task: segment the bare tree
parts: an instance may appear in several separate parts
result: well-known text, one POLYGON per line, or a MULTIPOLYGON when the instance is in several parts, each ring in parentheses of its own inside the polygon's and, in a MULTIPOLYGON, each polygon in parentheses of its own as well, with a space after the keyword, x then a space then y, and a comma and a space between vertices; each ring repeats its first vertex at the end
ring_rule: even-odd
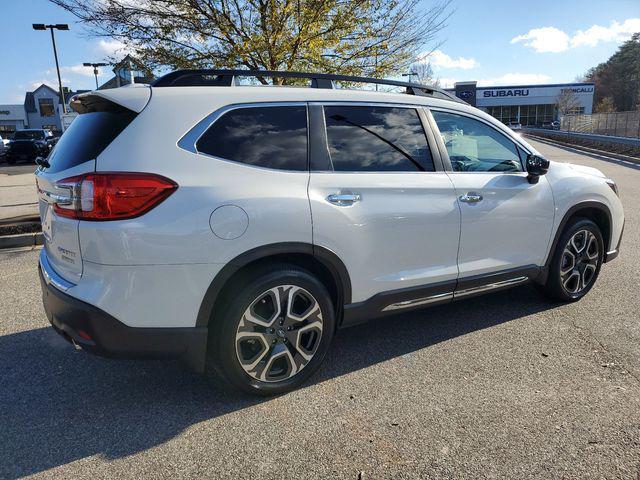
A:
POLYGON ((439 87, 441 82, 435 77, 433 69, 431 63, 427 61, 423 60, 418 60, 410 65, 409 69, 412 75, 413 80, 419 83, 432 86, 439 87))
MULTIPOLYGON (((427 46, 432 48, 451 13, 450 0, 435 0, 425 8, 422 0, 49 0, 78 17, 90 35, 110 37, 122 41, 142 61, 150 67, 189 68, 243 68, 253 69, 319 71, 333 73, 380 76, 398 74, 406 69, 416 54, 427 46)), ((285 79, 275 79, 275 83, 285 83, 285 79)))
POLYGON ((556 100, 556 106, 561 116, 569 114, 576 114, 581 104, 575 93, 569 88, 565 88, 567 89, 562 89, 560 94, 556 100))
POLYGON ((614 102, 612 97, 608 96, 602 99, 595 107, 595 113, 612 113, 616 111, 614 102))

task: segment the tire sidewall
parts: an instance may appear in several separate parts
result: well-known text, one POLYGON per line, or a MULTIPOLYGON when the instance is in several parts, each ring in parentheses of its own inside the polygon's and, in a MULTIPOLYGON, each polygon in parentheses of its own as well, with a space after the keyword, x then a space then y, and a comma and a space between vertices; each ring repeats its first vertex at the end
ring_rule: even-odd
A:
POLYGON ((215 331, 217 337, 214 342, 216 367, 226 380, 238 389, 249 393, 261 395, 272 395, 286 392, 297 388, 316 372, 325 358, 335 331, 335 314, 330 295, 322 283, 309 273, 301 269, 287 268, 267 273, 259 274, 236 291, 237 295, 229 300, 215 331), (237 358, 235 343, 236 333, 239 322, 246 309, 257 297, 269 289, 280 285, 293 285, 301 287, 308 291, 319 303, 323 318, 323 331, 319 346, 314 356, 299 373, 288 379, 280 382, 264 382, 253 378, 244 371, 237 358))

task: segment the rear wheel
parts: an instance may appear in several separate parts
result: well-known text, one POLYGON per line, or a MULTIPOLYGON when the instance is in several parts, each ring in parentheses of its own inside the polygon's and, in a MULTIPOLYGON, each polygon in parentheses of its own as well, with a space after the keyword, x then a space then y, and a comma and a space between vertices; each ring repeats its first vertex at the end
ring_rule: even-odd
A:
POLYGON ((604 255, 604 244, 600 228, 592 221, 585 218, 579 218, 568 224, 557 245, 552 260, 547 281, 541 288, 543 292, 554 299, 570 302, 579 300, 592 288, 599 274, 604 255))
POLYGON ((263 270, 253 273, 244 281, 239 281, 231 288, 232 296, 227 297, 226 306, 219 319, 214 319, 215 324, 211 329, 210 348, 212 365, 230 384, 243 391, 260 395, 269 395, 287 392, 298 387, 318 369, 326 354, 335 329, 335 317, 331 297, 323 284, 307 271, 294 266, 279 265, 268 271, 263 270))

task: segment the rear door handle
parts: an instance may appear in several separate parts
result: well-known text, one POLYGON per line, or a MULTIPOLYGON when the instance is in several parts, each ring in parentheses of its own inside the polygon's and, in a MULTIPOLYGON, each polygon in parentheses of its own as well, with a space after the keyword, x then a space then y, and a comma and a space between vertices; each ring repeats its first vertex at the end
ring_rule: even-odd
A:
POLYGON ((361 200, 361 194, 330 194, 326 199, 331 203, 340 206, 348 206, 352 204, 361 200))
POLYGON ((479 194, 475 192, 468 192, 465 194, 460 196, 459 199, 461 202, 470 203, 476 203, 482 201, 483 197, 479 194))

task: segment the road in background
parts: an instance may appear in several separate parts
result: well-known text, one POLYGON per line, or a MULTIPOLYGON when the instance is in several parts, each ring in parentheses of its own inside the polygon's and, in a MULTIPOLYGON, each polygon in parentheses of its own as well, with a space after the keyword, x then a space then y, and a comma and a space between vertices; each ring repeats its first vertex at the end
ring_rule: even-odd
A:
POLYGON ((277 398, 256 399, 223 390, 215 381, 206 381, 175 362, 112 361, 76 352, 50 329, 41 306, 36 264, 38 251, 0 253, 0 478, 34 475, 40 478, 181 477, 248 479, 338 479, 495 478, 637 478, 640 465, 640 208, 640 172, 636 167, 603 161, 539 143, 535 146, 548 157, 598 167, 618 182, 627 218, 621 254, 615 261, 604 266, 595 288, 580 303, 564 305, 549 302, 529 286, 376 321, 339 332, 319 374, 305 388, 277 398))

